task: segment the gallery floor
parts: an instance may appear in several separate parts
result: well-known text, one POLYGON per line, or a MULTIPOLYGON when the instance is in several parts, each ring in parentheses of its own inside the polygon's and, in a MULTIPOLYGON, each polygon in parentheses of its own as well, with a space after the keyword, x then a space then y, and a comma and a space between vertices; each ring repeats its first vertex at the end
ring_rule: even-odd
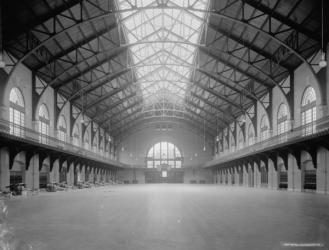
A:
POLYGON ((329 196, 325 195, 305 193, 209 185, 152 184, 142 185, 113 186, 67 192, 45 193, 34 196, 10 199, 6 203, 9 209, 8 222, 15 232, 15 237, 23 242, 33 244, 41 249, 54 250, 113 250, 203 250, 276 249, 329 249, 329 196), (317 247, 297 246, 293 243, 313 244, 317 247))

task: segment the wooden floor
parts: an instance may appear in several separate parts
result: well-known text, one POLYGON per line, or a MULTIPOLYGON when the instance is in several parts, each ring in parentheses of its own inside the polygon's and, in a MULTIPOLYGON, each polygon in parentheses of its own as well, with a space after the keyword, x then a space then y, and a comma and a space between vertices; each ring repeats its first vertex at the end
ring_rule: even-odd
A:
POLYGON ((160 184, 155 185, 141 185, 114 186, 94 189, 68 192, 47 193, 31 197, 24 197, 7 201, 9 211, 8 220, 15 233, 15 237, 25 244, 37 245, 36 249, 58 250, 62 249, 91 250, 202 250, 277 249, 328 249, 329 243, 329 196, 314 194, 246 188, 203 185, 160 184), (287 247, 284 243, 317 243, 320 247, 316 248, 294 247, 287 247))

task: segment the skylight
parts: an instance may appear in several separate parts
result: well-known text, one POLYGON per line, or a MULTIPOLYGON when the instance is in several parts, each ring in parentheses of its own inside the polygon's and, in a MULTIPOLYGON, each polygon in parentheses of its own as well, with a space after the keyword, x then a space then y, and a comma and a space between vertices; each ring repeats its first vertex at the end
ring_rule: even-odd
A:
POLYGON ((170 0, 166 1, 152 0, 117 0, 120 10, 132 9, 132 5, 142 9, 124 12, 120 15, 128 44, 132 44, 130 48, 133 64, 137 78, 137 82, 141 89, 144 101, 151 102, 165 98, 174 102, 180 102, 184 99, 186 91, 189 86, 196 52, 196 47, 192 44, 198 44, 203 27, 205 16, 205 12, 187 10, 188 4, 195 1, 193 8, 197 9, 206 10, 208 4, 208 0, 191 1, 192 0, 170 0), (155 8, 158 4, 164 2, 168 8, 155 8))

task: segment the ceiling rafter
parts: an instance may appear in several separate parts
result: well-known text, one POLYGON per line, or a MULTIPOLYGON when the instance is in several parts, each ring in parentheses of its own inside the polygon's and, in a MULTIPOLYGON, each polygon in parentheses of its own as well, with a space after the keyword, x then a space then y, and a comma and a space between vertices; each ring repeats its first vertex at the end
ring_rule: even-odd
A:
POLYGON ((270 17, 275 19, 295 30, 298 32, 319 42, 321 38, 313 31, 309 30, 303 26, 295 22, 291 19, 266 6, 261 1, 257 0, 240 0, 245 3, 262 12, 270 17))

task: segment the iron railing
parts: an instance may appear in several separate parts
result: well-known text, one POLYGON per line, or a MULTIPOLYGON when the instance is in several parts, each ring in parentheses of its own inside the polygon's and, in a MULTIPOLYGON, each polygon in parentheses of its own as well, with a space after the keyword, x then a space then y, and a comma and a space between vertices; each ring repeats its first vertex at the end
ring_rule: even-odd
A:
POLYGON ((62 141, 57 138, 46 135, 38 132, 38 131, 12 123, 6 120, 0 120, 0 132, 16 138, 17 139, 21 139, 32 142, 47 146, 67 152, 75 154, 85 158, 90 158, 90 159, 103 162, 107 164, 112 164, 115 166, 123 167, 124 164, 114 160, 109 156, 106 156, 101 153, 97 153, 93 152, 81 147, 68 142, 62 141))
POLYGON ((266 140, 257 142, 251 145, 245 146, 244 148, 233 151, 223 152, 216 158, 206 163, 203 167, 210 167, 236 159, 237 159, 259 152, 263 151, 267 148, 273 147, 282 144, 291 143, 295 141, 301 140, 305 140, 312 137, 319 135, 323 133, 329 133, 329 117, 324 117, 312 123, 292 129, 285 133, 271 137, 266 140))

